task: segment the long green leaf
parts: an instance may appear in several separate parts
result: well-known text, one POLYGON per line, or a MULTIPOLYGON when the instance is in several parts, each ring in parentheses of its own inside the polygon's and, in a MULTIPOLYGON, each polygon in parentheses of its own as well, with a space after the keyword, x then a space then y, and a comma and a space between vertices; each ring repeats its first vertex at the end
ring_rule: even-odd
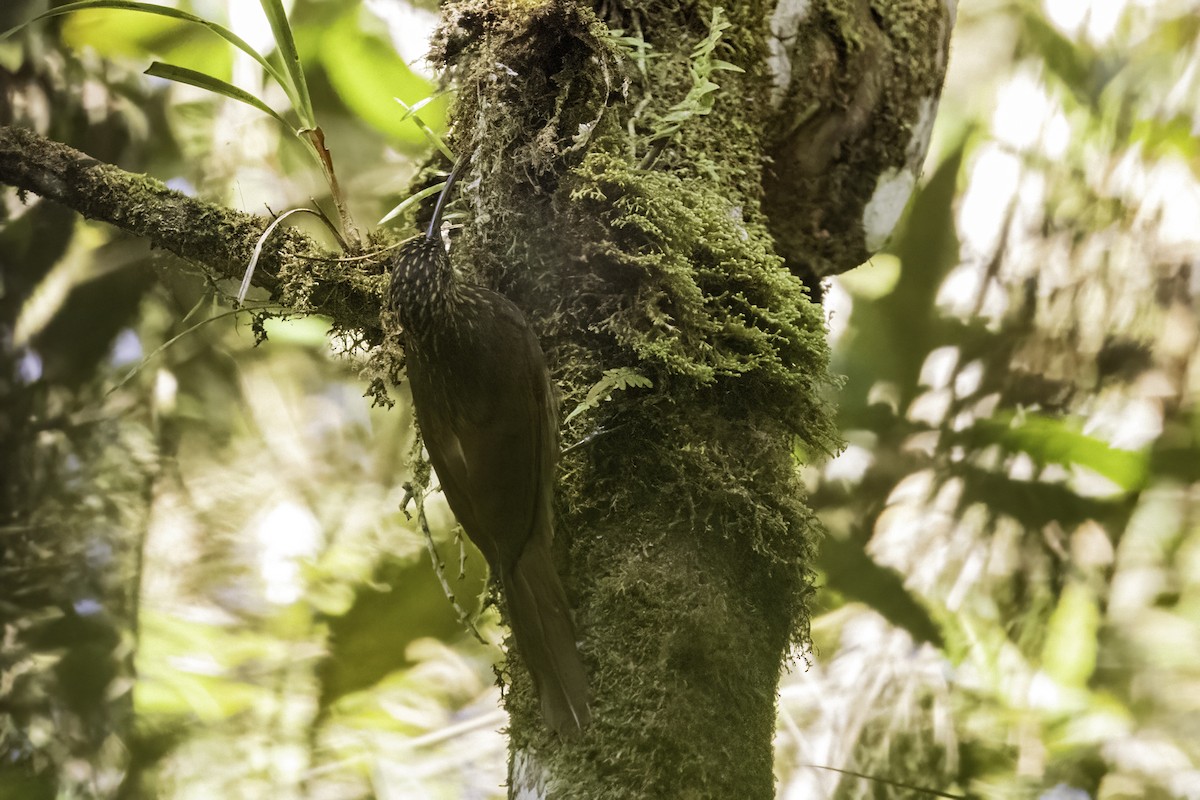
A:
POLYGON ((403 119, 411 118, 428 140, 450 160, 455 161, 456 157, 444 140, 427 124, 416 113, 430 98, 419 102, 411 107, 398 97, 392 98, 406 110, 403 119))
POLYGON ((294 131, 294 127, 277 112, 255 96, 231 84, 206 74, 178 66, 155 61, 145 70, 145 74, 167 79, 201 88, 247 104, 272 116, 288 129, 294 131))
POLYGON ((254 59, 289 95, 295 105, 294 91, 283 74, 264 57, 239 36, 224 26, 178 9, 132 0, 82 0, 54 8, 42 13, 23 23, 0 34, 0 41, 31 24, 40 20, 77 11, 94 9, 125 10, 134 11, 167 17, 202 26, 224 39, 254 59))
POLYGON ((439 192, 445 188, 446 183, 444 181, 419 191, 410 196, 396 206, 383 217, 379 220, 378 225, 382 225, 387 223, 397 217, 414 204, 439 192))
POLYGON ((1149 455, 1145 452, 1119 449, 1102 440, 1085 434, 1074 428, 1080 421, 1027 412, 1018 423, 1013 414, 1001 413, 989 419, 979 420, 970 428, 955 437, 967 445, 981 447, 994 443, 1013 451, 1023 451, 1040 464, 1052 463, 1082 466, 1110 480, 1125 491, 1134 491, 1144 485, 1147 477, 1149 455))
POLYGON ((290 93, 304 128, 316 128, 315 116, 305 76, 301 64, 293 33, 284 10, 281 0, 259 0, 270 24, 285 68, 290 78, 290 85, 295 91, 290 93))

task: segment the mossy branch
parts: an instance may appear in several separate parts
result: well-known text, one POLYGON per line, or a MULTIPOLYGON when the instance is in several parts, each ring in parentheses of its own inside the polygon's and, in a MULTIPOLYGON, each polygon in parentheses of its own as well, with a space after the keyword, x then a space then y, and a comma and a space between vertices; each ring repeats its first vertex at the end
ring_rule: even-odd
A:
MULTIPOLYGON (((148 176, 130 173, 97 160, 80 151, 20 127, 0 126, 0 182, 71 208, 87 218, 106 222, 205 268, 216 279, 240 279, 260 237, 272 221, 270 217, 245 213, 187 196, 148 176)), ((277 227, 264 247, 253 282, 289 307, 330 317, 337 328, 363 330, 373 339, 379 327, 380 298, 385 278, 379 261, 369 259, 347 266, 301 231, 277 227)))

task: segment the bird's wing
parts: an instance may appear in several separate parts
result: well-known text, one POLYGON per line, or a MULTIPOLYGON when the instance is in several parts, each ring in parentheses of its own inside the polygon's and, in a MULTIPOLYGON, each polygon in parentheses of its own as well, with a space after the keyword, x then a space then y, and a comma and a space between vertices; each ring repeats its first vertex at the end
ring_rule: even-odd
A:
POLYGON ((473 498, 477 529, 467 533, 497 543, 500 568, 511 569, 532 536, 551 536, 552 523, 551 510, 555 461, 557 457, 557 415, 551 386, 540 344, 518 308, 498 295, 490 306, 496 315, 490 341, 483 342, 471 373, 480 384, 463 393, 473 399, 465 410, 471 430, 460 435, 469 475, 468 489, 473 498))
POLYGON ((553 474, 557 456, 557 410, 542 351, 536 337, 515 305, 499 295, 489 293, 486 324, 478 325, 488 335, 461 340, 452 348, 443 348, 434 354, 415 351, 409 357, 409 376, 418 416, 429 454, 449 503, 461 525, 496 570, 510 571, 532 535, 550 537, 553 474), (424 360, 434 356, 454 362, 431 364, 424 360))
POLYGON ((446 401, 445 393, 433 381, 433 372, 415 350, 410 350, 407 361, 408 376, 418 420, 429 457, 445 496, 459 523, 483 553, 494 569, 497 564, 498 554, 494 547, 487 547, 486 542, 478 541, 472 532, 479 528, 470 481, 471 470, 460 437, 462 426, 454 421, 454 407, 446 401))

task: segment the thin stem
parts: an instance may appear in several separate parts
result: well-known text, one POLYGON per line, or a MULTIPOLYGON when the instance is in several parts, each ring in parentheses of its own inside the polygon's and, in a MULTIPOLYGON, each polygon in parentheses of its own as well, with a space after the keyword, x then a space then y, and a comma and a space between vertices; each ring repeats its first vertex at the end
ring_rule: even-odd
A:
POLYGON ((357 250, 360 242, 359 234, 351 216, 335 172, 331 154, 325 144, 324 134, 321 128, 318 126, 301 132, 306 141, 310 144, 323 170, 339 215, 345 242, 352 248, 357 250))

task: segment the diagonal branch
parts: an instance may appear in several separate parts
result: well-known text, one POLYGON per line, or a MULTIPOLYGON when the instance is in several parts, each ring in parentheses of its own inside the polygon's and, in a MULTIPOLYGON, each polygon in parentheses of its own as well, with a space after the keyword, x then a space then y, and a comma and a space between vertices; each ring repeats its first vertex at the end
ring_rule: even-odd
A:
MULTIPOLYGON (((216 278, 240 279, 258 241, 272 220, 189 197, 148 176, 130 173, 24 128, 0 125, 0 182, 38 195, 72 209, 88 218, 107 222, 205 268, 216 278)), ((297 310, 328 315, 338 328, 363 330, 372 339, 378 334, 380 299, 387 283, 381 257, 346 265, 298 229, 276 228, 262 251, 253 283, 270 291, 274 298, 297 310)))

